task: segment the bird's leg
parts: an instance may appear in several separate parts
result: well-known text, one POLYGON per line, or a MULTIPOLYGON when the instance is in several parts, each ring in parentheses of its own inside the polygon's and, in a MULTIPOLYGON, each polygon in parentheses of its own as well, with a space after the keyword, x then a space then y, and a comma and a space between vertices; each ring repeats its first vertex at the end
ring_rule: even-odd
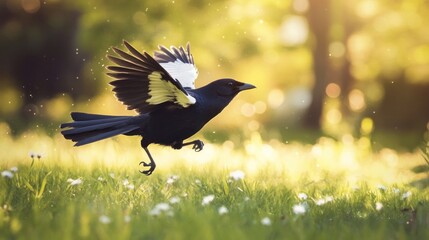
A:
POLYGON ((150 160, 150 163, 147 163, 143 161, 138 164, 141 165, 143 164, 144 167, 150 167, 149 169, 144 171, 139 171, 143 174, 147 175, 147 176, 151 175, 154 170, 155 170, 156 166, 155 162, 152 157, 147 147, 142 144, 142 148, 144 149, 148 156, 150 160))
POLYGON ((182 146, 193 145, 192 149, 193 149, 197 152, 201 151, 203 149, 204 145, 203 141, 199 140, 195 140, 190 142, 184 143, 182 143, 182 146))

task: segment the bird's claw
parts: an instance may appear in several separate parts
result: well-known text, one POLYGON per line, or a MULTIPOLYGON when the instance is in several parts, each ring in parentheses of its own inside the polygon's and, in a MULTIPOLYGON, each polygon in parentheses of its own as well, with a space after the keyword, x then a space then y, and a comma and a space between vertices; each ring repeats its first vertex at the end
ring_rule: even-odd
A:
POLYGON ((139 165, 143 165, 145 167, 150 167, 149 169, 144 171, 140 170, 140 173, 144 174, 148 176, 152 174, 155 169, 156 166, 154 162, 147 163, 143 161, 139 163, 139 165))
POLYGON ((192 149, 196 151, 194 152, 198 152, 202 150, 204 146, 204 143, 200 140, 196 140, 193 145, 192 149))

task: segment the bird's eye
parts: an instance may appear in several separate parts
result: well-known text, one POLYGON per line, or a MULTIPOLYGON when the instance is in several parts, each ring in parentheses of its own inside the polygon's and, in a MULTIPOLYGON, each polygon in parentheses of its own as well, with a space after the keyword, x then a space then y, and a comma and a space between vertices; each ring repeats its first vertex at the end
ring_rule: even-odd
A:
POLYGON ((226 84, 230 87, 231 87, 235 84, 233 82, 229 82, 226 84))

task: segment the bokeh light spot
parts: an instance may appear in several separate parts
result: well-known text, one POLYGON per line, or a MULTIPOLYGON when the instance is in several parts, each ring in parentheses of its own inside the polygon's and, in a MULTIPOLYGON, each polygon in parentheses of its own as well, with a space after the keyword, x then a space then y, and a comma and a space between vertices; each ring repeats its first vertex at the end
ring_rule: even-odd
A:
POLYGON ((341 89, 339 85, 335 83, 329 83, 326 88, 325 91, 327 96, 331 98, 335 98, 339 97, 341 93, 341 89))
POLYGON ((369 18, 373 16, 377 13, 378 9, 378 1, 370 0, 363 0, 358 3, 355 8, 357 16, 358 16, 362 18, 369 18))
POLYGON ((255 108, 253 104, 248 103, 244 103, 241 107, 241 111, 242 115, 246 116, 247 117, 252 117, 255 113, 255 108))
POLYGON ((255 112, 258 114, 262 114, 266 111, 267 107, 266 103, 262 101, 258 101, 254 103, 255 112))
POLYGON ((329 124, 338 124, 340 123, 342 119, 342 115, 340 111, 337 109, 331 109, 329 110, 328 110, 326 115, 326 119, 329 124))
POLYGON ((373 125, 373 120, 370 118, 364 118, 361 123, 361 134, 363 135, 367 135, 371 134, 372 130, 373 132, 374 123, 373 125))
POLYGON ((329 48, 330 56, 337 58, 343 57, 345 53, 345 47, 343 43, 338 41, 337 41, 330 43, 329 48))
POLYGON ((357 112, 364 110, 364 109, 366 105, 364 95, 362 91, 357 89, 353 89, 349 94, 348 98, 349 100, 349 105, 351 110, 357 112))
POLYGON ((268 95, 268 103, 271 108, 275 109, 281 106, 283 103, 285 99, 283 91, 282 91, 279 89, 274 89, 270 91, 268 95))
POLYGON ((41 5, 40 0, 21 0, 21 5, 25 12, 30 13, 35 13, 40 10, 41 5))
POLYGON ((294 46, 302 44, 307 40, 309 32, 308 27, 307 21, 304 17, 300 16, 291 16, 283 21, 280 32, 281 36, 281 40, 284 45, 289 46, 294 46))

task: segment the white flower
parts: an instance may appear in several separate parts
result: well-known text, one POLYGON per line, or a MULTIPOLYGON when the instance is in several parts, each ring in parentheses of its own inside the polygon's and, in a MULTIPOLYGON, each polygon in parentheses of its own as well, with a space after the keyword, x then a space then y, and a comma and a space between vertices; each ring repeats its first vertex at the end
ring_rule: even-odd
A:
POLYGON ((173 175, 169 177, 166 182, 168 183, 166 184, 172 184, 178 180, 180 178, 176 175, 173 175))
POLYGON ((408 192, 403 193, 401 199, 404 200, 410 197, 412 194, 410 191, 406 191, 408 192))
POLYGON ((236 181, 244 179, 245 175, 245 173, 244 172, 240 170, 238 170, 230 172, 229 177, 234 180, 236 181))
POLYGON ((383 204, 380 202, 376 202, 375 207, 376 210, 379 211, 383 208, 383 204))
POLYGON ((393 188, 392 190, 395 194, 399 194, 400 193, 400 189, 396 188, 393 188))
POLYGON ((124 179, 123 181, 123 185, 127 188, 131 190, 133 190, 135 188, 134 184, 129 184, 131 183, 127 180, 129 179, 124 179))
POLYGON ((123 183, 124 186, 126 186, 130 184, 128 180, 129 179, 124 179, 122 183, 123 183))
POLYGON ((333 201, 333 196, 327 196, 323 198, 321 198, 315 201, 316 205, 320 206, 333 201))
POLYGON ((303 193, 299 193, 298 196, 299 199, 302 200, 306 200, 308 198, 307 194, 303 193))
POLYGON ((214 200, 215 196, 213 195, 209 195, 204 197, 203 196, 202 205, 205 206, 209 204, 214 200))
POLYGON ((292 207, 292 209, 294 213, 294 214, 299 215, 305 214, 307 209, 308 205, 307 205, 303 203, 299 203, 301 204, 297 204, 292 207))
POLYGON ((202 184, 201 180, 197 179, 196 178, 195 182, 197 185, 201 185, 202 184))
POLYGON ((11 167, 10 170, 12 172, 17 172, 18 171, 18 167, 14 166, 15 167, 11 167))
POLYGON ((266 217, 261 220, 261 224, 267 226, 271 225, 271 221, 270 218, 266 217))
POLYGON ((174 215, 173 214, 172 209, 171 211, 171 206, 167 203, 158 203, 154 208, 149 211, 149 215, 156 216, 160 215, 161 213, 165 213, 170 216, 174 215))
POLYGON ((334 200, 333 196, 326 196, 325 198, 326 204, 328 202, 332 202, 334 200))
POLYGON ((108 224, 111 223, 111 219, 107 216, 105 215, 103 215, 99 217, 99 221, 104 224, 108 224))
POLYGON ((386 191, 387 190, 386 186, 382 185, 383 184, 379 184, 378 183, 377 188, 382 191, 386 191))
POLYGON ((129 223, 131 221, 131 217, 129 215, 125 215, 124 217, 124 221, 127 223, 129 223))
POLYGON ((104 182, 104 178, 100 176, 97 178, 97 180, 102 182, 103 180, 104 182))
POLYGON ((13 178, 13 173, 12 172, 8 170, 5 170, 1 172, 1 176, 7 178, 13 178))
POLYGON ((221 206, 218 210, 218 214, 221 215, 227 214, 229 211, 225 206, 221 206))
POLYGON ((320 199, 319 199, 315 201, 316 205, 320 206, 325 204, 326 202, 327 201, 323 198, 322 198, 320 199))
POLYGON ((77 179, 68 178, 70 179, 67 179, 67 182, 69 182, 71 186, 82 184, 83 181, 79 178, 77 179))
POLYGON ((179 197, 175 196, 176 197, 173 197, 168 201, 172 204, 176 204, 180 202, 181 200, 179 197))

